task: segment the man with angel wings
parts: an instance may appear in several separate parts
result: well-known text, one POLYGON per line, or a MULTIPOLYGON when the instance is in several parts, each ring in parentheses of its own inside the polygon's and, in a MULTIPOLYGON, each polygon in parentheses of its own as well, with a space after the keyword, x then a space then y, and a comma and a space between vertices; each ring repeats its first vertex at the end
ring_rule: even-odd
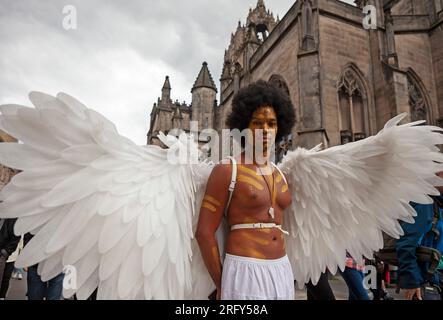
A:
MULTIPOLYGON (((288 153, 276 171, 271 163, 248 164, 242 156, 236 158, 238 163, 236 181, 228 208, 230 179, 234 164, 232 160, 216 165, 200 161, 194 152, 191 161, 168 161, 171 149, 188 150, 197 146, 191 136, 159 136, 169 149, 152 146, 139 146, 119 135, 113 123, 67 94, 59 93, 56 97, 32 91, 29 96, 35 108, 16 105, 0 105, 0 128, 19 140, 20 144, 0 143, 0 163, 22 171, 0 192, 0 218, 18 218, 14 232, 19 235, 29 232, 35 235, 24 249, 16 262, 17 268, 37 264, 43 282, 66 270, 76 273, 62 293, 66 298, 75 294, 80 299, 86 299, 97 288, 97 299, 205 299, 215 288, 222 289, 222 298, 253 298, 258 293, 260 298, 292 298, 289 288, 294 278, 301 287, 310 280, 315 284, 326 267, 333 273, 344 267, 347 252, 354 257, 370 256, 383 245, 382 230, 395 238, 403 233, 398 220, 413 222, 414 211, 408 202, 433 203, 429 195, 439 194, 434 187, 443 183, 434 174, 442 170, 443 157, 436 146, 443 143, 442 129, 417 123, 398 125, 404 115, 393 118, 378 135, 356 142, 323 150, 297 149, 288 153), (228 233, 218 232, 216 244, 214 234, 222 216, 223 206, 227 207, 227 221, 233 230, 228 233), (281 274, 270 277, 271 270, 280 270, 281 274), (193 238, 196 231, 199 243, 193 238), (220 256, 224 257, 223 270, 220 256)), ((241 125, 253 130, 262 129, 278 139, 288 132, 293 123, 287 100, 266 83, 254 83, 247 89, 251 94, 235 99, 242 103, 233 107, 235 113, 229 120, 230 125, 241 125)), ((264 155, 275 142, 268 138, 264 144, 264 155)))

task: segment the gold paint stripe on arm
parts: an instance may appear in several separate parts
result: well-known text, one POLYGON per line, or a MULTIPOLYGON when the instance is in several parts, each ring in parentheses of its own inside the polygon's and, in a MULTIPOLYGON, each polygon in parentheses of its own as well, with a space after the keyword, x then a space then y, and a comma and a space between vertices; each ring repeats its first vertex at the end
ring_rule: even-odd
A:
POLYGON ((217 259, 221 259, 220 258, 218 251, 218 248, 215 246, 214 245, 211 249, 211 251, 213 258, 217 260, 217 259))
POLYGON ((288 189, 288 185, 286 184, 282 187, 281 192, 283 193, 287 191, 288 189))
POLYGON ((205 195, 204 197, 204 201, 205 200, 213 204, 213 205, 220 206, 221 206, 221 203, 216 199, 212 196, 210 195, 205 195))
POLYGON ((202 207, 203 207, 211 211, 212 212, 216 212, 216 207, 211 204, 211 203, 204 201, 202 205, 202 207))
POLYGON ((253 186, 257 189, 259 190, 263 190, 264 188, 264 186, 260 183, 253 179, 247 176, 240 174, 238 177, 238 181, 243 182, 249 184, 253 186))

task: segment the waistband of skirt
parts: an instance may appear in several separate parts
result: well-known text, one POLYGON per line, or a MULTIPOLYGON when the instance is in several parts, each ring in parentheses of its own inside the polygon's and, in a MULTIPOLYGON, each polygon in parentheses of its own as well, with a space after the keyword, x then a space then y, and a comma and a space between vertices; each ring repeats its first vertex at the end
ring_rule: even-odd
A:
POLYGON ((240 256, 230 254, 226 253, 225 258, 225 260, 228 259, 232 261, 235 261, 248 263, 253 264, 268 265, 279 264, 285 262, 289 262, 287 255, 277 259, 262 259, 250 257, 240 256))

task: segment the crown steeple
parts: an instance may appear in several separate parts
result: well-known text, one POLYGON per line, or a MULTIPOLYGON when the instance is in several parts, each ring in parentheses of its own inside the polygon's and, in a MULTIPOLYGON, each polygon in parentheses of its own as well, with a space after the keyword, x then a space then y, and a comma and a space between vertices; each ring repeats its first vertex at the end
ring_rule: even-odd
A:
POLYGON ((205 87, 210 88, 217 92, 217 89, 209 70, 207 62, 203 62, 202 67, 194 84, 191 91, 192 92, 196 89, 201 87, 205 87))

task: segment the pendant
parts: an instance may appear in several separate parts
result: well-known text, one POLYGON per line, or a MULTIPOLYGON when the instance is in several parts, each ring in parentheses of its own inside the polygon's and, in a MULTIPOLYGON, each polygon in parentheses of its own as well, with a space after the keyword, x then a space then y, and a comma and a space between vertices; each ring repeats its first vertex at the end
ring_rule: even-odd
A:
POLYGON ((273 218, 271 219, 274 219, 274 208, 272 207, 270 207, 268 211, 269 215, 273 218))

